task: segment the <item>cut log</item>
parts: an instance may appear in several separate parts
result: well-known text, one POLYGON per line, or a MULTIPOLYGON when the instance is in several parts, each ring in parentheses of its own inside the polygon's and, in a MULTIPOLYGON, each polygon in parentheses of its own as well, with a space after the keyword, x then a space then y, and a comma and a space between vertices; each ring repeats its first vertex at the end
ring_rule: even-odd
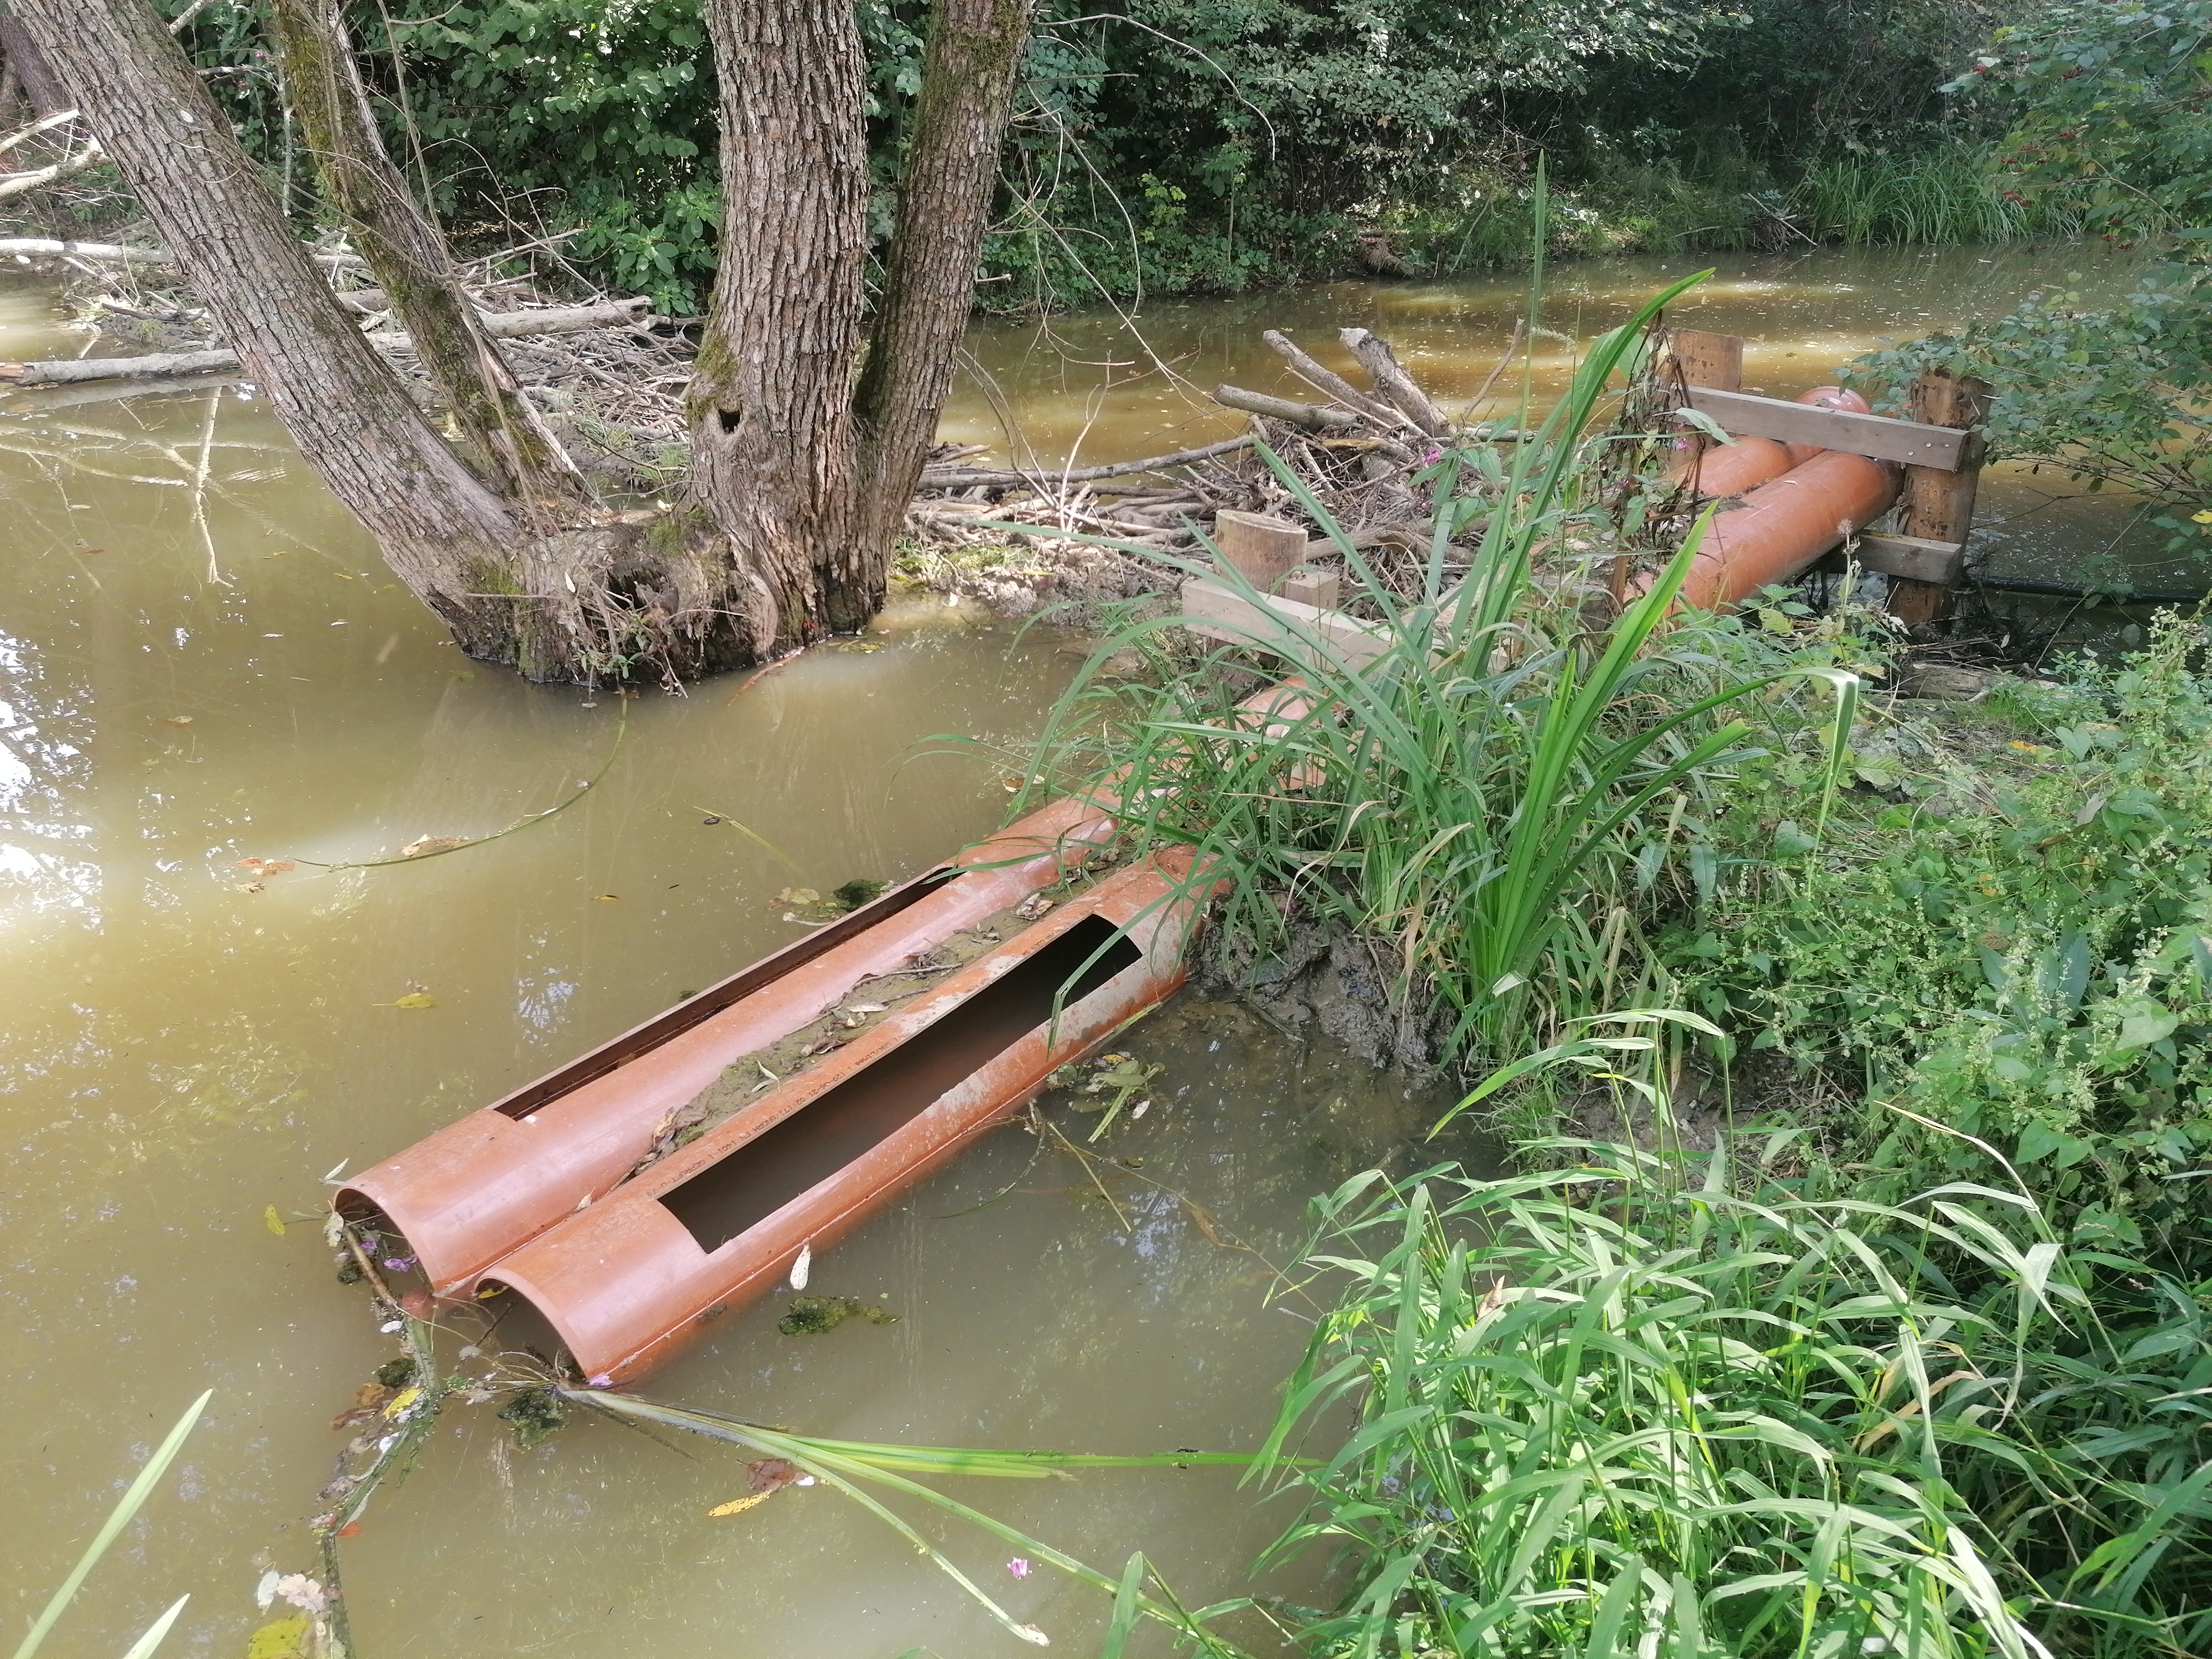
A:
POLYGON ((1340 430, 1359 423, 1362 416, 1352 412, 1310 404, 1226 385, 1218 386, 1212 395, 1216 402, 1231 408, 1282 421, 1310 431, 1340 430))
POLYGON ((1304 559, 1308 535, 1302 526, 1272 515, 1224 508, 1217 514, 1212 538, 1224 562, 1239 572, 1251 586, 1263 593, 1273 592, 1291 571, 1304 559))
POLYGON ((1388 343, 1364 328, 1346 328, 1339 336, 1384 396, 1429 437, 1440 438, 1446 434, 1449 422, 1396 359, 1388 343))
POLYGON ((235 354, 225 349, 189 352, 152 354, 131 358, 54 360, 0 363, 0 380, 23 386, 60 385, 114 379, 143 380, 203 374, 236 370, 239 365, 235 354))
MULTIPOLYGON (((649 303, 645 298, 639 297, 586 306, 478 313, 484 332, 495 339, 582 332, 602 328, 630 325, 647 320, 644 309, 649 303)), ((386 349, 401 350, 411 349, 408 336, 398 331, 372 331, 366 337, 386 349)))
POLYGON ((1039 467, 1019 470, 993 470, 936 466, 924 471, 919 487, 923 489, 955 489, 973 487, 995 488, 1024 485, 1048 489, 1066 483, 1162 471, 1248 448, 1254 441, 1248 434, 1210 445, 1166 454, 1078 468, 1039 467))
POLYGON ((1262 332, 1262 341, 1288 362, 1293 372, 1325 395, 1367 416, 1387 431, 1405 425, 1405 418, 1398 410, 1358 391, 1348 381, 1322 366, 1279 331, 1270 330, 1262 332))
POLYGON ((165 249, 41 238, 0 238, 0 256, 13 256, 21 259, 72 258, 93 262, 163 264, 173 263, 174 256, 165 249))

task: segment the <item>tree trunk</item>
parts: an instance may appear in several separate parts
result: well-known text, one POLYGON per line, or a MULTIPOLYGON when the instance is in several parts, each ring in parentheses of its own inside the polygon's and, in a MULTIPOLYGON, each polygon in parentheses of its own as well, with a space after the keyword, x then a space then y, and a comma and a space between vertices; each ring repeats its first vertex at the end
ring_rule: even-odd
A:
POLYGON ((0 53, 18 88, 29 103, 34 118, 42 118, 73 107, 69 93, 57 76, 20 19, 5 8, 0 6, 0 53))
POLYGON ((239 357, 247 376, 262 388, 308 461, 379 541, 391 566, 476 654, 513 659, 514 566, 522 530, 512 504, 478 479, 448 447, 333 296, 190 63, 146 0, 9 0, 35 45, 76 96, 85 119, 132 183, 142 205, 239 357))
POLYGON ((273 0, 272 32, 294 106, 330 200, 343 216, 356 248, 366 259, 491 485, 524 507, 534 523, 550 525, 597 504, 592 490, 526 398, 456 278, 441 234, 417 203, 382 143, 359 70, 349 28, 337 0, 273 0))
POLYGON ((759 658, 818 640, 830 627, 824 574, 853 541, 854 453, 850 386, 861 340, 868 179, 864 125, 865 58, 850 5, 827 0, 707 0, 720 86, 723 231, 711 308, 690 393, 693 496, 729 540, 750 647, 759 658))
POLYGON ((1035 0, 936 0, 925 48, 922 88, 900 183, 897 214, 883 297, 855 398, 865 493, 856 512, 856 533, 832 567, 830 619, 833 629, 857 628, 884 603, 890 550, 921 473, 952 380, 956 353, 973 305, 975 274, 1005 134, 1035 0))

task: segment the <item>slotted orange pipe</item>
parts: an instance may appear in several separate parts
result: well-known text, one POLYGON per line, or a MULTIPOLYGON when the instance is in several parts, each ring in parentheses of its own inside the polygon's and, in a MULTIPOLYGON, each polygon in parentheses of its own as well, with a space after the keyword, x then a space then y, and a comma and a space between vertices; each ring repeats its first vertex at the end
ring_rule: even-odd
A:
POLYGON ((1210 895, 1189 878, 1189 853, 1179 849, 1121 872, 957 973, 926 997, 891 1012, 850 1043, 774 1087, 691 1143, 647 1167, 606 1197, 525 1243, 482 1275, 481 1290, 516 1294, 548 1319, 593 1386, 623 1385, 660 1365, 733 1309, 781 1280, 802 1250, 833 1241, 1032 1097, 1056 1068, 1082 1056, 1182 983, 1184 948, 1210 895))

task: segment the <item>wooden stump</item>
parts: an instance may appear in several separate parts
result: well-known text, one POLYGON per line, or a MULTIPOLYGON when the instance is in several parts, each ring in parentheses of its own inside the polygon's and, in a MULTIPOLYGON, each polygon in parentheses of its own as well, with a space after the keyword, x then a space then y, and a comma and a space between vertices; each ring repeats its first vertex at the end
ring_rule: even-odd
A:
POLYGON ((1224 508, 1217 515, 1212 537, 1224 561, 1240 573, 1255 588, 1264 593, 1275 592, 1288 574, 1304 561, 1308 538, 1304 528, 1272 515, 1224 508))

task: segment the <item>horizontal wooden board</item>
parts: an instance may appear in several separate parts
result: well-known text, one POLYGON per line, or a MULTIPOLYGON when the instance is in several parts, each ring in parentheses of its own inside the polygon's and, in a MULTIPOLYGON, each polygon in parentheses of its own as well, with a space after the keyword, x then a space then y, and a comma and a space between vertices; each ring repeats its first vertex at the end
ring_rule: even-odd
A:
POLYGON ((1878 416, 1824 409, 1789 401, 1692 386, 1686 388, 1689 406, 1711 419, 1733 437, 1759 437, 1848 452, 1905 465, 1955 471, 1972 457, 1969 432, 1878 416))
MULTIPOLYGON (((1182 608, 1194 633, 1252 648, 1272 650, 1308 668, 1317 665, 1286 630, 1279 630, 1255 605, 1230 588, 1203 578, 1187 579, 1181 589, 1182 608)), ((1385 653, 1392 643, 1389 630, 1331 610, 1269 595, 1264 602, 1278 618, 1301 624, 1316 637, 1317 656, 1325 651, 1334 666, 1360 667, 1385 653)))
POLYGON ((1900 535, 1875 533, 1859 537, 1854 556, 1863 568, 1897 578, 1946 586, 1955 586, 1963 573, 1964 550, 1963 544, 1900 535))

